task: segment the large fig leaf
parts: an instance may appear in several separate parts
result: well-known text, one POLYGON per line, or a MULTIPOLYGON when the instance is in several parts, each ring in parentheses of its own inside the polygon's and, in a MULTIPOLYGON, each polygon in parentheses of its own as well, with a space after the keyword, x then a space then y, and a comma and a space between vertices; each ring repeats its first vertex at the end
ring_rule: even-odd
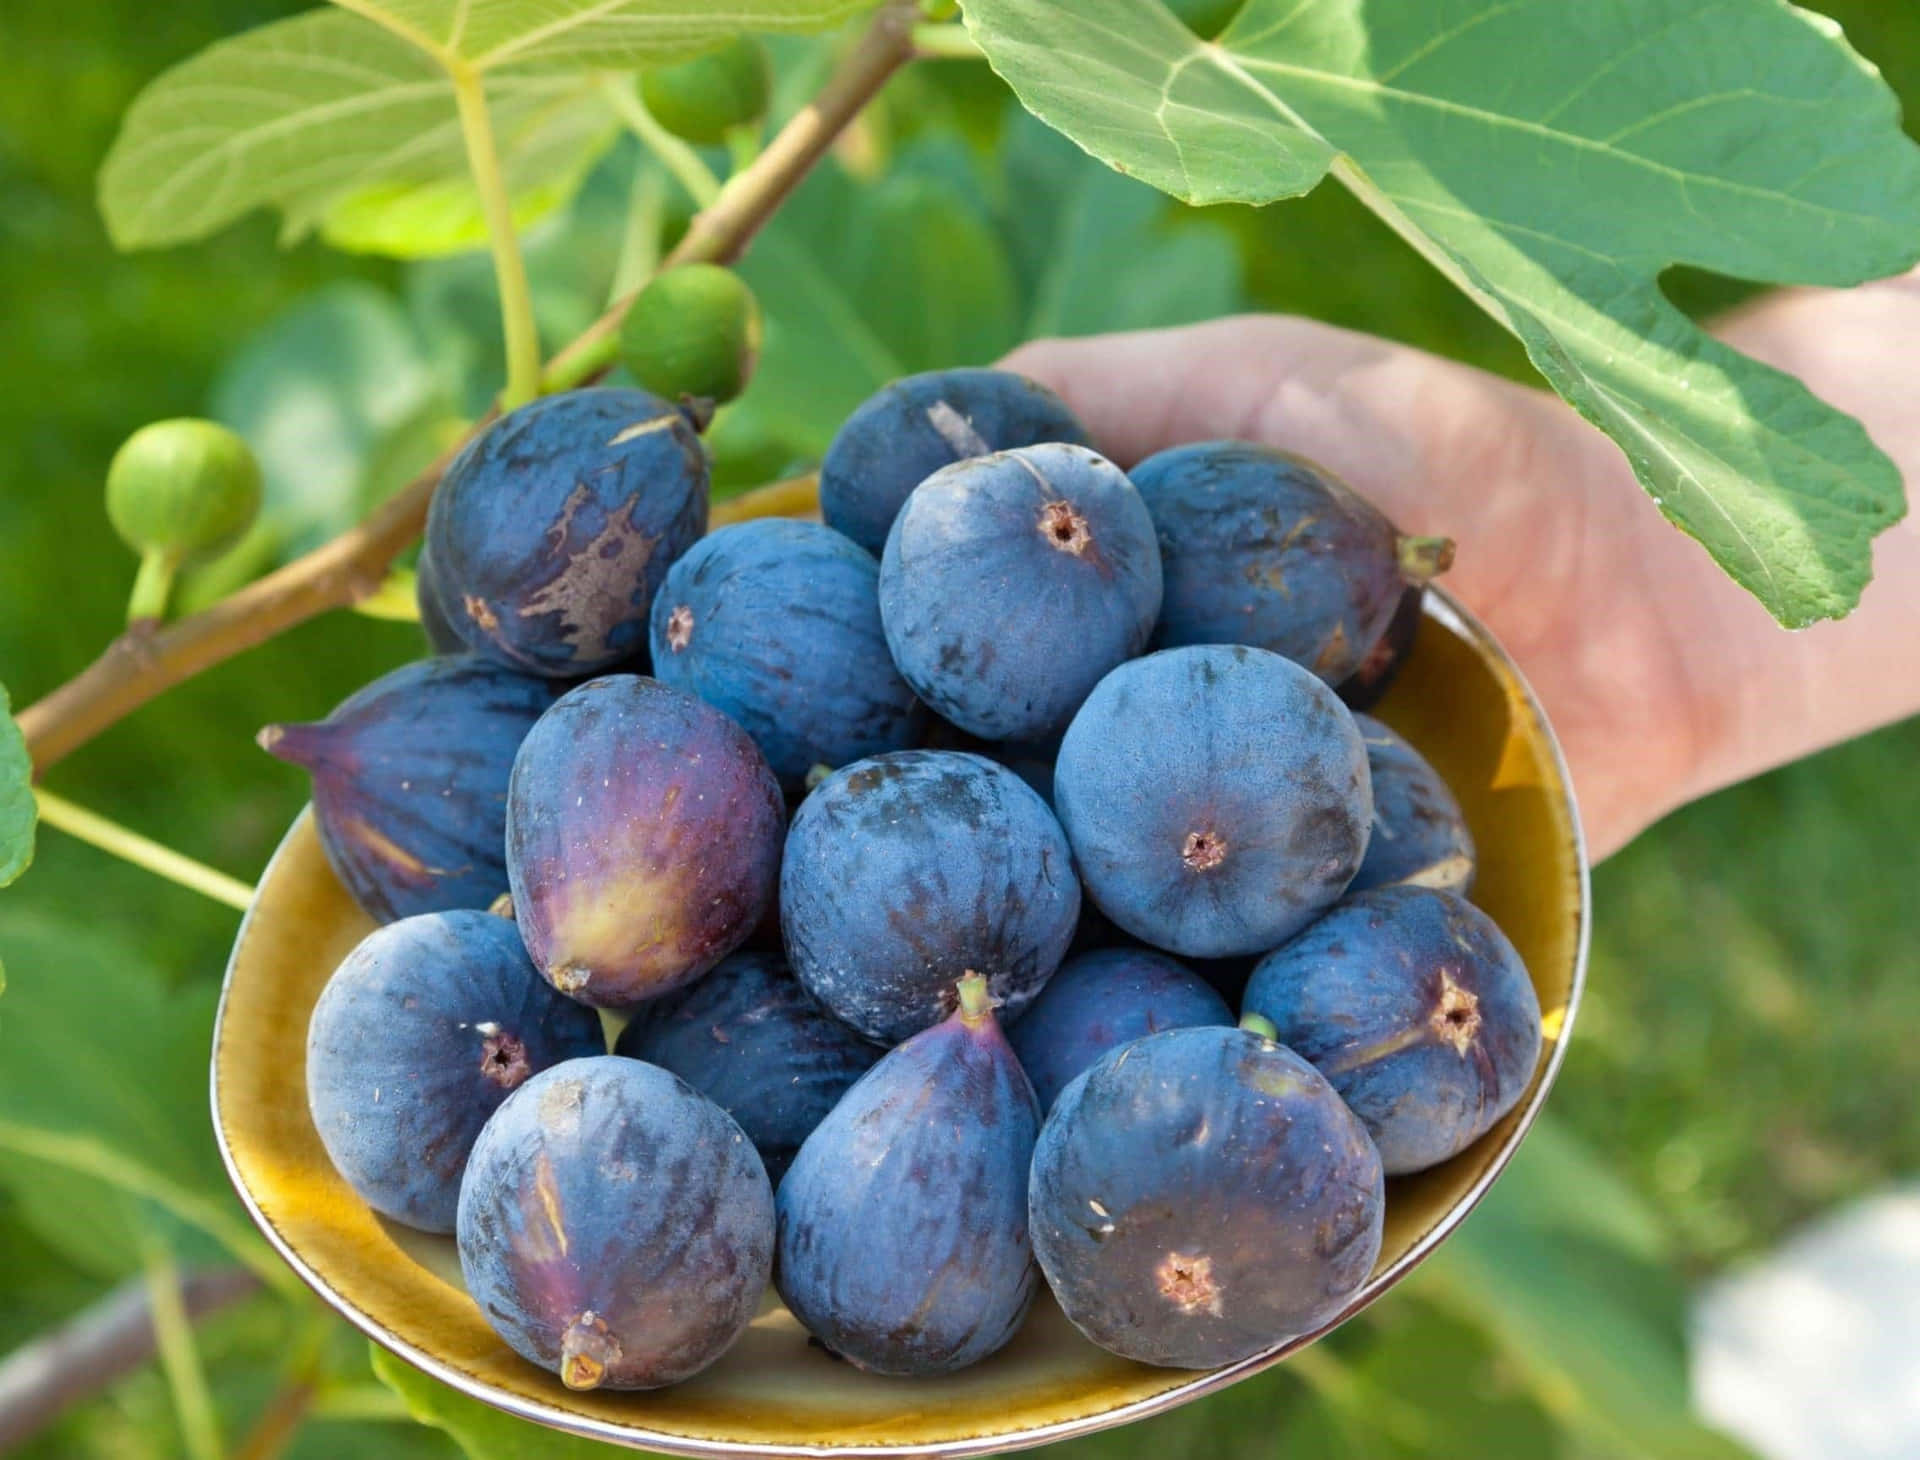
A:
POLYGON ((736 0, 719 10, 692 0, 354 0, 339 7, 300 15, 219 42, 160 76, 135 99, 100 173, 100 201, 110 234, 121 249, 156 246, 202 237, 261 205, 280 208, 290 239, 317 228, 342 246, 412 257, 474 246, 484 240, 451 78, 456 70, 482 75, 497 149, 519 224, 527 224, 564 201, 614 133, 615 118, 584 68, 630 68, 684 56, 741 31, 810 29, 830 25, 871 0, 736 0))
POLYGON ((962 0, 968 26, 990 62, 1034 113, 1116 168, 1193 203, 1266 202, 1308 191, 1330 171, 1520 339, 1551 386, 1620 445, 1663 512, 1789 626, 1847 613, 1870 575, 1870 539, 1904 511, 1898 474, 1857 425, 1786 376, 1733 352, 1694 327, 1659 291, 1660 271, 1682 263, 1753 280, 1843 285, 1894 273, 1920 259, 1920 150, 1900 132, 1895 98, 1829 21, 1773 0, 1249 0, 1215 43, 1202 42, 1157 0, 962 0))

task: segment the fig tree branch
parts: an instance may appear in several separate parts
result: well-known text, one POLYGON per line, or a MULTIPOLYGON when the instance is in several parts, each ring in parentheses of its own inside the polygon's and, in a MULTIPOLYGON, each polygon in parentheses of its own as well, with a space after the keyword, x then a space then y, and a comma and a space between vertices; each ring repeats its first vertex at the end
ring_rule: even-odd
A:
MULTIPOLYGON (((170 687, 330 609, 346 606, 377 592, 393 559, 419 536, 438 479, 462 443, 457 444, 355 528, 200 613, 163 627, 147 624, 121 635, 82 673, 20 712, 18 718, 37 775, 170 687)), ((913 54, 912 27, 918 8, 911 0, 889 0, 837 67, 817 97, 780 130, 750 168, 728 182, 712 206, 700 212, 665 264, 732 261, 780 206, 845 127, 913 54)), ((621 321, 634 296, 628 294, 548 364, 546 389, 570 388, 598 377, 613 361, 621 321)))
MULTIPOLYGON (((0 1359, 0 1454, 10 1453, 74 1405, 91 1398, 155 1358, 157 1342, 149 1283, 136 1277, 67 1322, 0 1359)), ((260 1280, 242 1268, 214 1268, 185 1273, 180 1280, 181 1301, 188 1319, 197 1321, 229 1308, 260 1290, 260 1280)))

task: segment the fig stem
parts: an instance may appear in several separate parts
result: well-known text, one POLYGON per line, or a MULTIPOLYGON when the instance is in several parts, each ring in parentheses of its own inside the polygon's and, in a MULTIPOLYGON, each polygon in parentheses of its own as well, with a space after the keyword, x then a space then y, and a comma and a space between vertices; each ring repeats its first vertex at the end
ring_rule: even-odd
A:
POLYGON ((633 134, 688 194, 699 209, 711 206, 721 192, 721 183, 695 149, 668 131, 651 114, 638 94, 631 76, 607 79, 602 87, 610 107, 633 134))
POLYGON ((989 993, 987 979, 977 972, 970 971, 957 982, 959 1011, 963 1019, 969 1023, 978 1023, 991 1016, 994 1003, 989 993))
POLYGON ((1262 1038, 1272 1042, 1278 1042, 1278 1027, 1269 1019, 1258 1013, 1249 1011, 1241 1016, 1237 1024, 1240 1029, 1257 1035, 1262 1038))
POLYGON ((130 596, 127 614, 129 625, 145 620, 156 621, 164 617, 179 563, 177 553, 156 546, 143 552, 130 596))
POLYGON ((1452 539, 1442 536, 1403 536, 1398 539, 1396 547, 1398 561, 1403 575, 1412 584, 1423 584, 1450 568, 1454 559, 1455 545, 1452 539))
POLYGON ((86 843, 206 897, 243 912, 250 908, 255 893, 252 887, 52 793, 36 787, 35 793, 40 820, 86 843))
POLYGON ((604 1320, 589 1310, 573 1320, 563 1334, 559 1375, 567 1388, 578 1391, 595 1389, 603 1382, 608 1368, 620 1358, 620 1346, 609 1331, 604 1320))

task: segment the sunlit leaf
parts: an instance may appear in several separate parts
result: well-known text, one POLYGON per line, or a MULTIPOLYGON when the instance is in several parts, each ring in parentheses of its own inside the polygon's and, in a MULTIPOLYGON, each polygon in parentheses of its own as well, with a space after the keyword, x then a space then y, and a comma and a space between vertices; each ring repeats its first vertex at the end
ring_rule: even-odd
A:
POLYGON ((162 75, 137 97, 101 170, 98 193, 110 234, 123 250, 200 238, 259 206, 278 207, 290 239, 319 227, 340 246, 415 257, 472 246, 483 237, 449 66, 482 73, 496 147, 520 223, 530 222, 566 200, 615 131, 614 118, 585 68, 631 68, 685 55, 740 31, 821 29, 862 8, 869 0, 736 0, 720 10, 689 0, 358 0, 350 6, 295 16, 217 43, 162 75))
POLYGON ((1518 337, 1551 385, 1618 442, 1662 510, 1789 626, 1847 613, 1870 575, 1870 539, 1904 511, 1899 475, 1853 420, 1825 406, 1795 381, 1719 345, 1665 301, 1660 271, 1681 262, 1744 278, 1841 285, 1897 272, 1920 258, 1920 150, 1900 132, 1895 98, 1827 21, 1772 0, 1252 0, 1212 45, 1202 43, 1157 0, 963 0, 971 33, 1030 110, 1115 167, 1192 203, 1266 202, 1308 191, 1331 171, 1518 337))
MULTIPOLYGON (((327 206, 320 223, 321 236, 336 248, 395 257, 431 257, 487 247, 488 237, 478 195, 463 171, 423 181, 392 179, 346 195, 327 206)), ((523 230, 547 217, 571 200, 596 162, 618 134, 618 122, 606 106, 597 87, 585 86, 527 114, 516 130, 501 135, 502 166, 510 194, 515 226, 523 230)))
POLYGON ((342 7, 405 34, 419 44, 481 70, 538 63, 585 67, 630 67, 692 54, 739 33, 804 31, 823 28, 871 6, 876 0, 732 0, 720 7, 701 0, 336 0, 342 7))

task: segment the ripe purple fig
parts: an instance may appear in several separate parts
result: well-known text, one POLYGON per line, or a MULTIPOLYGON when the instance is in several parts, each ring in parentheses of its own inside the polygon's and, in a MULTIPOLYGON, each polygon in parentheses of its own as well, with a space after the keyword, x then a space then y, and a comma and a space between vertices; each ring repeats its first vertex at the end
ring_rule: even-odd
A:
POLYGON ((329 862, 360 906, 378 922, 459 908, 484 909, 508 886, 503 848, 508 780, 519 743, 555 697, 557 687, 467 654, 428 659, 405 665, 356 692, 322 722, 268 725, 258 736, 262 749, 311 773, 316 822, 329 862))
POLYGON ((750 736, 719 710, 648 677, 616 675, 590 681, 561 697, 526 737, 513 768, 506 818, 507 867, 517 921, 537 967, 561 991, 598 1007, 627 1008, 692 982, 745 942, 764 917, 775 895, 786 817, 779 784, 750 736))

